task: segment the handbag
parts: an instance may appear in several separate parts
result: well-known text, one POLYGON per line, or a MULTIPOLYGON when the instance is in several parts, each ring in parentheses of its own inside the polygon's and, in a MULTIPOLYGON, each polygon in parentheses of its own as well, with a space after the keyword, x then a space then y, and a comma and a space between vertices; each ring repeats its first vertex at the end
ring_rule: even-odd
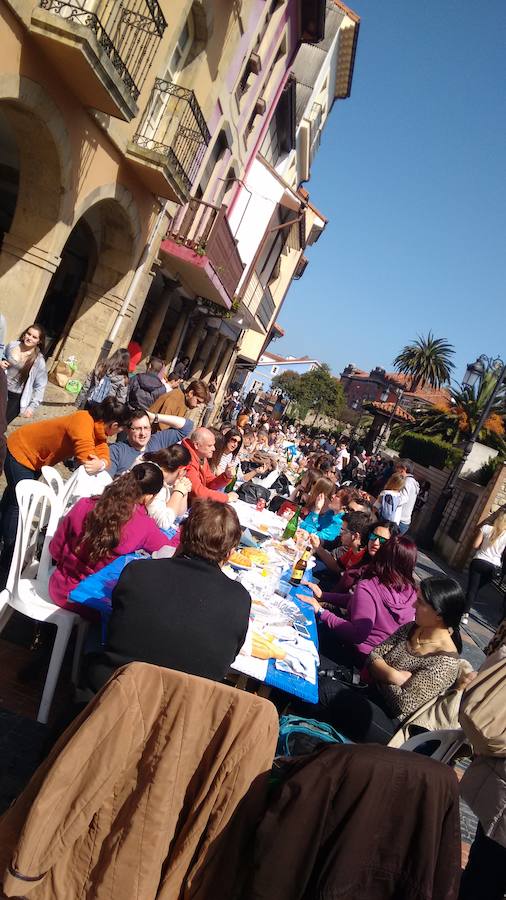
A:
POLYGON ((247 503, 254 504, 260 499, 264 499, 267 503, 270 497, 270 491, 261 485, 250 482, 246 482, 239 487, 237 492, 240 499, 247 503))
POLYGON ((459 714, 459 721, 466 735, 470 739, 475 753, 491 756, 506 757, 506 654, 503 646, 489 657, 476 678, 464 693, 459 714))

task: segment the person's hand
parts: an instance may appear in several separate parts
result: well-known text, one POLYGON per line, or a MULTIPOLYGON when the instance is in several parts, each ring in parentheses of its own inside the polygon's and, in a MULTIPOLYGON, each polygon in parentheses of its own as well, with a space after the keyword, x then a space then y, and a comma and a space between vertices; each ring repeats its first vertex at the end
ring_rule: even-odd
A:
POLYGON ((239 496, 236 492, 232 491, 226 495, 228 499, 229 500, 227 501, 232 503, 237 501, 238 499, 239 501, 239 496))
POLYGON ((474 671, 462 673, 459 677, 456 683, 456 687, 460 690, 465 690, 476 678, 479 672, 474 671))
POLYGON ((8 369, 10 365, 10 364, 6 359, 2 359, 4 360, 1 360, 0 364, 3 369, 8 369))
POLYGON ((323 493, 319 493, 315 501, 314 507, 314 511, 319 514, 321 511, 324 505, 325 501, 325 497, 323 493))
POLYGON ((408 671, 404 670, 398 670, 392 668, 392 677, 390 682, 398 686, 402 686, 412 677, 412 673, 408 671))
POLYGON ((319 548, 321 543, 320 538, 315 534, 310 534, 309 537, 309 541, 311 546, 313 550, 315 550, 319 548))
POLYGON ((319 600, 322 596, 322 591, 320 587, 315 583, 308 581, 303 581, 302 584, 310 589, 315 597, 319 600))
POLYGON ((34 413, 32 409, 28 408, 21 413, 21 417, 32 418, 34 413))
POLYGON ((95 455, 91 455, 89 459, 84 464, 85 471, 90 475, 94 475, 104 470, 105 466, 104 463, 105 461, 95 455))
POLYGON ((232 467, 231 466, 227 466, 223 473, 228 479, 230 481, 234 478, 236 474, 236 470, 232 467))
POLYGON ((314 597, 309 597, 308 595, 300 594, 296 594, 297 598, 302 601, 309 604, 314 609, 315 613, 320 612, 322 608, 318 602, 314 597))
POLYGON ((178 478, 174 484, 174 488, 172 489, 179 491, 186 496, 190 492, 192 488, 192 484, 189 478, 183 476, 178 478))

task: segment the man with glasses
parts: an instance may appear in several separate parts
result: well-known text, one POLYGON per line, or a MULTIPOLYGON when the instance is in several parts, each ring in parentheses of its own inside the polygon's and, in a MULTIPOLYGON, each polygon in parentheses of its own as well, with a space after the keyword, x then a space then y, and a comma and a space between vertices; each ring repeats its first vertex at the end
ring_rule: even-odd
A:
POLYGON ((151 452, 166 448, 180 441, 191 433, 193 428, 193 422, 178 416, 162 416, 166 428, 152 436, 151 419, 155 422, 158 417, 152 415, 141 409, 137 409, 132 412, 126 431, 126 441, 120 441, 109 446, 110 454, 110 465, 107 471, 113 478, 130 469, 144 452, 151 452))

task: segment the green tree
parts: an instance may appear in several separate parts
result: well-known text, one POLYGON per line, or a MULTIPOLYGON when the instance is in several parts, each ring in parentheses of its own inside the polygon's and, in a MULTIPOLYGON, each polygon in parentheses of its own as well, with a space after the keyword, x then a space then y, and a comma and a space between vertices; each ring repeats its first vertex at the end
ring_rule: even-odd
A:
MULTIPOLYGON (((427 435, 440 437, 444 440, 456 444, 469 440, 477 426, 478 422, 496 384, 496 373, 486 372, 479 389, 462 386, 449 389, 448 400, 444 399, 433 405, 414 411, 415 424, 395 426, 395 438, 407 430, 427 435)), ((504 453, 506 449, 505 433, 506 387, 503 387, 496 398, 479 436, 479 441, 504 453)))
POLYGON ((338 419, 346 406, 346 400, 342 386, 339 380, 332 375, 328 364, 322 364, 301 376, 301 396, 298 402, 300 412, 302 419, 310 411, 315 411, 315 422, 317 416, 321 414, 333 419, 338 419))
POLYGON ((454 363, 451 358, 455 352, 453 346, 444 339, 435 337, 430 331, 427 336, 418 336, 416 340, 404 347, 394 360, 394 365, 398 372, 410 376, 410 390, 414 391, 420 386, 426 385, 437 389, 449 382, 454 363))
POLYGON ((285 370, 272 378, 271 384, 274 389, 280 390, 285 397, 290 400, 297 403, 301 392, 301 387, 300 383, 301 377, 298 373, 293 370, 285 370))

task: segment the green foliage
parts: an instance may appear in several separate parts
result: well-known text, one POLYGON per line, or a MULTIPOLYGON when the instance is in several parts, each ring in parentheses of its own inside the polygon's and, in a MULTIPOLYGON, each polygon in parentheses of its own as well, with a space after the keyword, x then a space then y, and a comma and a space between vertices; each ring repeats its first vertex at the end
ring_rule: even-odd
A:
POLYGON ((454 467, 462 457, 462 451, 438 437, 434 437, 407 432, 402 437, 399 447, 400 456, 407 458, 422 465, 435 467, 441 469, 454 467))
POLYGON ((343 389, 339 380, 332 375, 328 365, 323 364, 300 376, 292 370, 288 370, 277 375, 272 379, 272 386, 282 391, 283 395, 297 405, 299 417, 302 421, 310 411, 315 411, 315 417, 319 414, 338 420, 346 405, 346 401, 343 389))
POLYGON ((418 336, 416 340, 405 346, 395 359, 394 364, 398 372, 407 375, 411 378, 410 390, 414 391, 421 385, 425 384, 437 389, 449 381, 454 364, 451 358, 455 352, 453 346, 444 339, 435 337, 430 331, 426 337, 418 336))
POLYGON ((475 483, 485 486, 489 484, 498 469, 506 463, 506 458, 499 455, 491 459, 484 463, 472 478, 475 483))

